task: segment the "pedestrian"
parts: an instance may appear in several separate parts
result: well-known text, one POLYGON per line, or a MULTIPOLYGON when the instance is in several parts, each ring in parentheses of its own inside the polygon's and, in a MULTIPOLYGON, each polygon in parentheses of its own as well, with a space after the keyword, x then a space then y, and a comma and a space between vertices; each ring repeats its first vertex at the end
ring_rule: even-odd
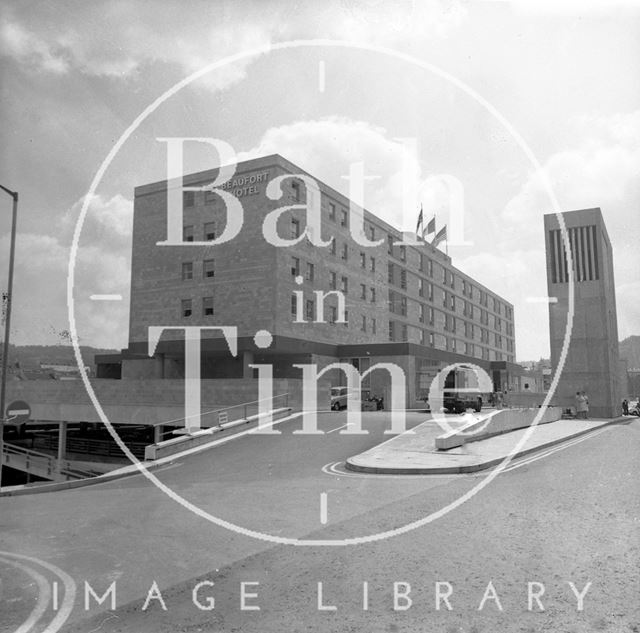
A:
POLYGON ((629 410, 628 401, 625 397, 625 399, 623 399, 622 406, 623 415, 627 416, 628 414, 629 416, 629 410))
POLYGON ((587 407, 585 398, 583 392, 577 391, 575 398, 575 402, 576 418, 581 419, 586 419, 586 415, 587 407))
POLYGON ((588 397, 585 392, 586 391, 582 391, 582 396, 584 400, 584 419, 588 419, 589 407, 589 402, 588 397))

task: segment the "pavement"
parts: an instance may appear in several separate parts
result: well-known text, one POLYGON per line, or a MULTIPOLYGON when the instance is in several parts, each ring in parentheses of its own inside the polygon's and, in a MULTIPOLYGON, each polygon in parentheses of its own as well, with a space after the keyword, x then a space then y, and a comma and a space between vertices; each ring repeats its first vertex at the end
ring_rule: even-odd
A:
MULTIPOLYGON (((503 461, 547 448, 593 431, 602 427, 632 418, 632 415, 613 419, 590 419, 586 420, 566 419, 513 431, 444 451, 435 449, 435 438, 444 432, 435 420, 428 420, 414 428, 379 445, 346 460, 346 469, 353 471, 376 474, 415 474, 424 475, 472 473, 492 467, 503 461)), ((455 419, 447 415, 447 422, 455 429, 455 419)))

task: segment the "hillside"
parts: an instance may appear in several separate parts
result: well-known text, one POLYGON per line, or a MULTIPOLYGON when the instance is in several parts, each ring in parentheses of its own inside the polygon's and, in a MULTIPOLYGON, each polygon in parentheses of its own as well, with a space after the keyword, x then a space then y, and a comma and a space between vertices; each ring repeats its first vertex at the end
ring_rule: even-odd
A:
MULTIPOLYGON (((9 363, 13 368, 17 362, 22 369, 34 369, 39 368, 40 363, 66 365, 76 365, 76 361, 73 347, 69 345, 53 345, 49 346, 39 345, 15 346, 10 344, 9 363)), ((116 353, 120 350, 112 350, 95 348, 87 346, 80 346, 81 353, 85 363, 93 369, 94 367, 94 355, 99 354, 116 353)))

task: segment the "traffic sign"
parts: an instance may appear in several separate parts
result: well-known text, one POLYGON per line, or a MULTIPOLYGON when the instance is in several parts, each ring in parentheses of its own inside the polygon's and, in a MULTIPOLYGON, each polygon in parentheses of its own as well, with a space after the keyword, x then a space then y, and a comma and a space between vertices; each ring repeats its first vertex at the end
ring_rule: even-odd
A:
POLYGON ((6 413, 6 421, 16 424, 20 424, 29 420, 31 415, 31 409, 28 403, 19 400, 13 402, 7 406, 6 413))

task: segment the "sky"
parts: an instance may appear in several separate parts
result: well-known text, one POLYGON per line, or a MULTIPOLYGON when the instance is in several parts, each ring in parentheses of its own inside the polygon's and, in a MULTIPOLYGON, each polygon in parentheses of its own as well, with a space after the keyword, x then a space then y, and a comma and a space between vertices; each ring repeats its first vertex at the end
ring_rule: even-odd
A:
MULTIPOLYGON (((114 349, 127 347, 133 187, 166 177, 166 145, 159 138, 175 136, 222 139, 242 158, 278 153, 347 195, 350 164, 365 163, 364 206, 401 229, 415 227, 416 215, 403 215, 403 209, 424 207, 426 219, 436 213, 438 226, 457 226, 467 243, 447 246, 455 265, 514 304, 517 361, 549 357, 548 307, 531 299, 547 296, 542 217, 554 209, 544 181, 549 180, 562 210, 601 207, 613 247, 620 339, 640 332, 640 81, 640 3, 631 1, 491 0, 337 0, 332 2, 222 1, 191 2, 155 1, 4 2, 0 16, 2 142, 0 146, 0 183, 20 194, 11 337, 16 344, 56 344, 68 328, 67 281, 72 241, 82 204, 99 169, 127 128, 150 104, 191 74, 234 56, 180 89, 151 112, 120 147, 95 188, 79 238, 73 290, 79 343, 114 349), (459 183, 462 223, 451 219, 452 203, 442 181, 459 183), (415 201, 403 196, 403 175, 410 173, 418 185, 415 201), (122 294, 121 302, 90 302, 90 294, 122 294), (402 145, 416 147, 408 157, 402 145)), ((7 278, 11 198, 0 196, 0 281, 7 278)), ((215 167, 218 153, 200 142, 185 147, 186 172, 215 167)))

